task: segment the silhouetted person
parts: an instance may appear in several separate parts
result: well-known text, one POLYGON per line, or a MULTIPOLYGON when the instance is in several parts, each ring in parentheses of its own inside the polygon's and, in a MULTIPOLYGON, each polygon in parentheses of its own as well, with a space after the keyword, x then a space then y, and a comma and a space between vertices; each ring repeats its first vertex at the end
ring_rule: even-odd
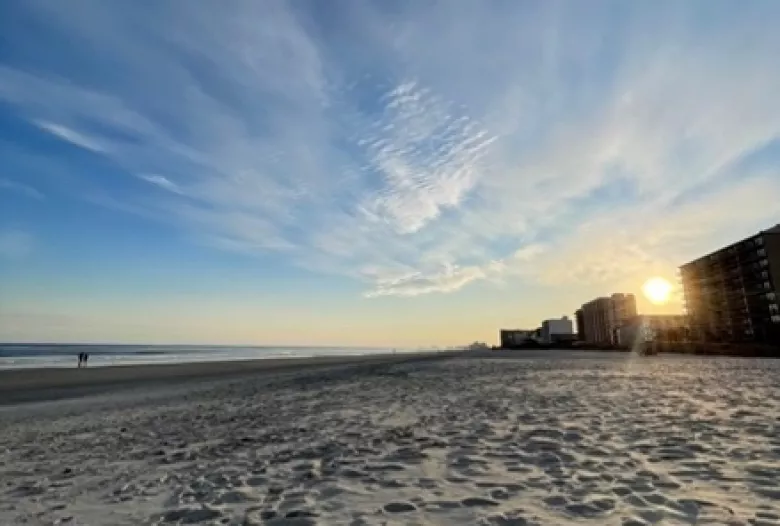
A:
POLYGON ((89 356, 89 354, 88 353, 84 353, 84 365, 86 368, 89 356))
POLYGON ((84 353, 82 352, 81 351, 78 355, 78 368, 81 368, 84 360, 84 353))

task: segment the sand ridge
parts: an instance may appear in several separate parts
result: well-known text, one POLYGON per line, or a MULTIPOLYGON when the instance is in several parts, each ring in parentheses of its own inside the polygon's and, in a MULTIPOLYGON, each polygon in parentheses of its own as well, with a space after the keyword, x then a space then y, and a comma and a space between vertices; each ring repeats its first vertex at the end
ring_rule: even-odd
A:
POLYGON ((482 357, 373 363, 226 381, 147 400, 73 405, 60 412, 10 413, 0 416, 0 524, 183 524, 286 525, 348 524, 352 525, 433 524, 519 525, 581 523, 634 526, 649 524, 739 524, 763 526, 780 524, 780 424, 779 363, 759 360, 718 360, 613 356, 571 361, 563 355, 552 358, 491 359, 482 357))

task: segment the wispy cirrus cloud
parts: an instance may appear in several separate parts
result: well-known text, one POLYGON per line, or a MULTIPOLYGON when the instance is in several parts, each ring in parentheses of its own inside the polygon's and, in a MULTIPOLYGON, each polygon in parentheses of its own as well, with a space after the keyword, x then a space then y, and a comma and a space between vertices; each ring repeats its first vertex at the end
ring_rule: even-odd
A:
POLYGON ((155 174, 139 174, 138 177, 147 182, 158 187, 173 193, 179 194, 183 193, 182 189, 175 183, 166 177, 161 175, 155 174))
MULTIPOLYGON (((38 127, 111 163, 148 184, 121 195, 123 205, 147 209, 152 217, 168 218, 214 247, 248 253, 278 252, 298 266, 364 280, 368 297, 449 292, 480 280, 517 279, 550 284, 607 283, 673 268, 684 260, 780 215, 780 203, 764 197, 780 194, 780 110, 778 106, 780 37, 771 25, 780 7, 756 3, 736 8, 702 2, 614 5, 418 3, 402 4, 391 13, 376 3, 336 3, 337 16, 314 12, 316 5, 275 2, 235 2, 229 11, 212 5, 157 4, 151 13, 130 4, 118 8, 98 2, 74 5, 32 0, 22 9, 72 44, 61 49, 11 26, 6 32, 10 46, 57 50, 62 70, 49 63, 0 66, 0 99, 38 127), (150 198, 150 184, 168 192, 150 198)), ((118 190, 101 181, 107 196, 118 190)))
POLYGON ((444 209, 458 207, 477 182, 482 171, 479 163, 494 138, 470 119, 413 82, 406 82, 399 85, 384 97, 382 114, 372 125, 365 138, 358 141, 358 145, 365 147, 369 163, 366 172, 382 179, 385 185, 381 192, 370 196, 361 207, 369 220, 385 220, 400 234, 413 234, 438 217, 444 209))
POLYGON ((373 273, 365 273, 376 285, 374 289, 365 294, 366 298, 389 295, 406 296, 414 296, 436 292, 450 292, 458 290, 469 283, 477 280, 486 279, 499 274, 504 270, 503 262, 495 261, 485 265, 460 267, 449 264, 444 265, 427 273, 419 271, 413 271, 405 274, 393 275, 384 270, 373 273))
POLYGON ((97 141, 79 132, 65 126, 51 122, 41 121, 37 121, 35 124, 45 131, 64 141, 72 144, 78 147, 98 153, 103 152, 103 148, 99 145, 97 141))
POLYGON ((45 198, 44 194, 32 186, 19 182, 4 178, 0 178, 0 190, 5 190, 11 192, 17 193, 36 200, 44 200, 45 198))

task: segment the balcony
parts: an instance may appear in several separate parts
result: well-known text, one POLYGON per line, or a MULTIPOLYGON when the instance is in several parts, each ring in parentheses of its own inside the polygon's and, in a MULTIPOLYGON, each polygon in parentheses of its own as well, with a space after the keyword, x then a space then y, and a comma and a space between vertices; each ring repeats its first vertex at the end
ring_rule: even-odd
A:
POLYGON ((744 287, 744 283, 740 280, 736 280, 730 281, 724 283, 725 294, 732 294, 737 293, 741 294, 744 287))
POLYGON ((743 266, 747 266, 755 262, 759 262, 761 260, 766 258, 766 250, 763 248, 758 248, 744 254, 741 261, 742 261, 743 266))
POLYGON ((739 243, 735 246, 737 253, 741 254, 745 253, 750 252, 763 247, 763 240, 760 236, 755 238, 749 239, 743 241, 739 243))
POLYGON ((762 296, 766 297, 766 294, 773 292, 772 284, 768 282, 763 282, 761 287, 754 286, 745 289, 745 295, 750 297, 755 296, 762 296))
POLYGON ((743 274, 742 277, 742 281, 747 285, 763 285, 764 282, 769 281, 769 275, 768 271, 751 271, 743 274))

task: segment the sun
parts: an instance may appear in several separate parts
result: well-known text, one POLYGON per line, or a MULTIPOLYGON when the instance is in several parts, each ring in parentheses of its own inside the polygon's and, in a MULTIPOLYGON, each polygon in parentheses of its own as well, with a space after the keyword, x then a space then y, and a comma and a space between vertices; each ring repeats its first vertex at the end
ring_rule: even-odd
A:
POLYGON ((669 301, 670 296, 672 289, 672 285, 666 279, 659 277, 654 277, 647 280, 642 287, 642 290, 647 299, 654 304, 663 304, 669 301))

